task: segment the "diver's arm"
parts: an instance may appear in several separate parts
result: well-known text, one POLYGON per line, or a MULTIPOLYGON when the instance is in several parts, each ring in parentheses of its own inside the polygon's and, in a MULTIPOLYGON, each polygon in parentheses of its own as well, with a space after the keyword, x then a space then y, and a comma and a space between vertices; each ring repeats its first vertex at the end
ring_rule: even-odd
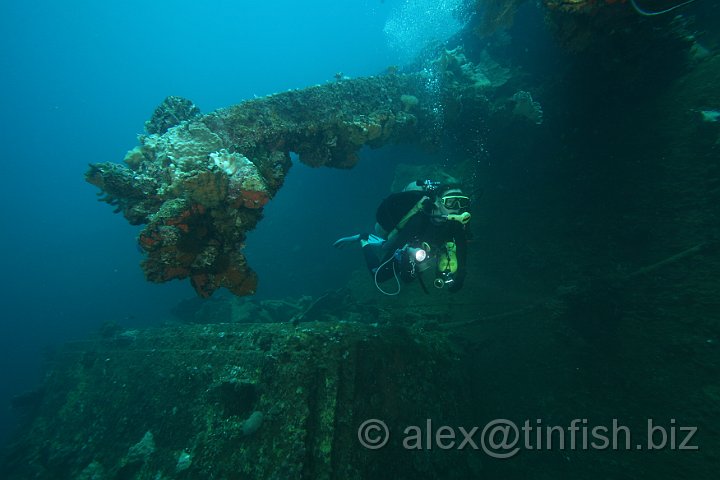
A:
POLYGON ((419 213, 427 211, 428 207, 428 202, 432 202, 430 198, 424 195, 411 209, 398 223, 388 236, 387 241, 387 245, 394 245, 400 232, 414 216, 419 213))

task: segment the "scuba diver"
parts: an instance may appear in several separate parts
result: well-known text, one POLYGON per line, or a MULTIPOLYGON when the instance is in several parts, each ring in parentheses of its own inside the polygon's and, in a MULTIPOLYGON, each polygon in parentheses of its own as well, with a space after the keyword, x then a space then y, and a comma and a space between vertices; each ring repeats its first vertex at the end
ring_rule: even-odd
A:
POLYGON ((468 236, 467 224, 472 216, 467 211, 471 197, 464 195, 458 184, 444 184, 430 180, 419 180, 408 185, 402 192, 392 194, 383 200, 376 211, 375 234, 360 234, 338 239, 333 245, 339 248, 359 242, 369 270, 379 291, 387 295, 398 295, 401 289, 401 280, 407 283, 417 278, 424 291, 428 292, 422 274, 429 270, 434 272, 433 285, 437 288, 445 288, 454 293, 462 288, 466 272, 466 252, 468 236), (398 287, 393 291, 385 291, 379 284, 394 277, 398 287))

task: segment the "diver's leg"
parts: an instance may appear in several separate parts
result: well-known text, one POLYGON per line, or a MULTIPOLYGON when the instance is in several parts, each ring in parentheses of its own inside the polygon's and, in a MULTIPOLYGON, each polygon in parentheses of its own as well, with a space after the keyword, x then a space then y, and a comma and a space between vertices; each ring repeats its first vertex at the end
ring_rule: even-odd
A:
POLYGON ((363 245, 362 249, 363 255, 368 269, 370 273, 374 275, 375 271, 380 265, 380 259, 377 254, 376 250, 370 243, 363 245))
POLYGON ((393 266, 395 261, 393 256, 387 256, 383 246, 383 240, 375 236, 376 241, 373 242, 373 235, 371 235, 368 242, 363 242, 362 251, 370 274, 379 282, 384 282, 394 276, 393 266))

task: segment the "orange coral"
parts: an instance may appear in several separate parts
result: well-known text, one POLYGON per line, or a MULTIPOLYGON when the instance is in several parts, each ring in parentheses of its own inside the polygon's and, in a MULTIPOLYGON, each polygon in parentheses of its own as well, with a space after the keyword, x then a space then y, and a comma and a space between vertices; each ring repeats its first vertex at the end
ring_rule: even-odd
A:
POLYGON ((239 265, 231 264, 228 268, 222 275, 219 284, 226 288, 236 295, 241 296, 254 294, 257 288, 257 277, 256 273, 248 268, 244 265, 239 265))
POLYGON ((262 208, 270 199, 268 193, 264 191, 242 190, 240 193, 240 198, 242 201, 242 205, 248 208, 255 209, 262 208))
POLYGON ((197 273, 191 276, 191 283, 197 294, 203 298, 209 298, 219 287, 225 287, 236 295, 241 296, 250 295, 254 294, 257 288, 257 277, 256 273, 247 267, 243 256, 238 253, 233 258, 225 271, 216 274, 208 273, 197 273))
POLYGON ((206 208, 202 204, 194 204, 189 208, 181 213, 177 216, 165 219, 163 224, 175 227, 184 233, 189 233, 191 229, 189 224, 192 219, 202 215, 206 212, 206 208))
POLYGON ((205 273, 197 274, 191 276, 191 283, 193 287, 199 296, 203 298, 209 298, 216 289, 218 287, 213 285, 210 275, 205 273))
POLYGON ((147 251, 157 245, 160 240, 158 233, 155 230, 150 232, 144 232, 140 234, 138 241, 143 249, 147 251))

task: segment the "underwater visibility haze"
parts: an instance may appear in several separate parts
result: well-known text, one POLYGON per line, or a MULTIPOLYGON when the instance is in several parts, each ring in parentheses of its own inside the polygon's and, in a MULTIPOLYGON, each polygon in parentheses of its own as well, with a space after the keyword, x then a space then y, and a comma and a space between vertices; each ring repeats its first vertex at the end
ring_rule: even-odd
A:
POLYGON ((0 5, 1 52, 3 266, 0 403, 0 477, 9 479, 332 478, 535 478, 715 478, 720 467, 720 162, 720 6, 709 0, 406 0, 209 2, 42 2, 0 5))

